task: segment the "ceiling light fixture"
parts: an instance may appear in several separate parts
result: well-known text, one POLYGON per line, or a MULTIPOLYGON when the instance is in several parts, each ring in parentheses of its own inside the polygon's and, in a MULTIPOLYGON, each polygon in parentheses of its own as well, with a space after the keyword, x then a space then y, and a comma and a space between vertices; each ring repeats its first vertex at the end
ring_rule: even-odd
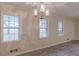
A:
POLYGON ((38 9, 34 9, 34 15, 37 16, 39 12, 43 18, 43 16, 49 16, 49 9, 46 8, 44 4, 41 4, 40 7, 39 11, 38 9))

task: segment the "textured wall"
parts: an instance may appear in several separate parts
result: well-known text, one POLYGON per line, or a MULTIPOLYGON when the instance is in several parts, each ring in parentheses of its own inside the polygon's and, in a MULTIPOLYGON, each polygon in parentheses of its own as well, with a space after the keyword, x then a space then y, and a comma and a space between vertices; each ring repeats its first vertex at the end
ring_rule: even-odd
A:
POLYGON ((79 20, 76 20, 76 39, 79 40, 79 20))
MULTIPOLYGON (((2 38, 1 36, 0 47, 0 55, 14 55, 19 54, 24 52, 28 52, 33 50, 40 49, 42 48, 51 46, 62 43, 72 40, 76 39, 75 38, 75 24, 74 20, 71 20, 69 19, 56 16, 54 16, 51 14, 47 19, 49 28, 48 32, 49 30, 49 34, 48 38, 44 39, 40 39, 39 36, 39 26, 38 28, 39 24, 39 17, 34 17, 32 12, 31 9, 25 8, 27 9, 23 9, 22 7, 22 9, 19 7, 8 5, 4 4, 6 5, 2 4, 4 5, 1 5, 0 12, 1 12, 0 15, 1 13, 1 18, 0 20, 2 20, 2 15, 19 15, 20 17, 20 23, 21 29, 20 27, 21 33, 21 37, 20 35, 21 39, 19 41, 7 42, 2 42, 2 38), (58 36, 57 33, 57 21, 59 20, 63 20, 64 24, 64 36, 58 36), (9 51, 13 49, 15 49, 16 47, 19 51, 18 52, 10 53, 9 51), (67 40, 68 37, 70 40, 67 40)), ((0 29, 0 32, 2 32, 1 30, 3 29, 0 29)))

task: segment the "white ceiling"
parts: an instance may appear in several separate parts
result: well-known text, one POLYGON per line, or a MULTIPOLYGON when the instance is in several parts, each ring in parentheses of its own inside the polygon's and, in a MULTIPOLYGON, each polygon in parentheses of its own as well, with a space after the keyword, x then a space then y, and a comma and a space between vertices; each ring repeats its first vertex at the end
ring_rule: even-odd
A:
POLYGON ((28 7, 36 8, 40 8, 38 7, 42 4, 45 4, 46 7, 50 9, 51 12, 49 13, 54 13, 59 15, 72 18, 79 19, 79 2, 42 2, 44 3, 40 2, 42 3, 38 2, 13 2, 15 3, 10 2, 10 3, 7 4, 12 4, 20 6, 25 7, 28 5, 30 6, 28 7))

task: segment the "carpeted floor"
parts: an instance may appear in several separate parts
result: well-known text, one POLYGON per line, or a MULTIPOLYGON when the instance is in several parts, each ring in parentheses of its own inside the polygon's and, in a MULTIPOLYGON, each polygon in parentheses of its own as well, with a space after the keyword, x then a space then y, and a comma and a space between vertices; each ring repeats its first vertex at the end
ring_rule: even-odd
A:
POLYGON ((73 41, 65 43, 58 45, 46 48, 35 51, 27 53, 25 53, 18 56, 79 56, 79 41, 78 40, 74 40, 76 41, 73 41))

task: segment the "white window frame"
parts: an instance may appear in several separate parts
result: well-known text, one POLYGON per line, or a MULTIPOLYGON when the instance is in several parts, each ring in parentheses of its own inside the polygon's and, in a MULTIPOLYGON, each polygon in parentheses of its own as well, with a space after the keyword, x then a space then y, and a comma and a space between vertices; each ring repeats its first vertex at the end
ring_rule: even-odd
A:
POLYGON ((1 41, 4 42, 13 42, 20 41, 21 37, 21 32, 20 29, 21 31, 20 26, 20 16, 16 15, 4 14, 2 14, 1 17, 1 41), (4 24, 3 19, 5 18, 2 18, 6 15, 7 16, 18 16, 19 18, 19 28, 18 39, 16 40, 9 40, 11 41, 7 40, 9 41, 4 41, 4 40, 3 36, 4 37, 3 31, 4 27, 3 29, 3 22, 4 24))

